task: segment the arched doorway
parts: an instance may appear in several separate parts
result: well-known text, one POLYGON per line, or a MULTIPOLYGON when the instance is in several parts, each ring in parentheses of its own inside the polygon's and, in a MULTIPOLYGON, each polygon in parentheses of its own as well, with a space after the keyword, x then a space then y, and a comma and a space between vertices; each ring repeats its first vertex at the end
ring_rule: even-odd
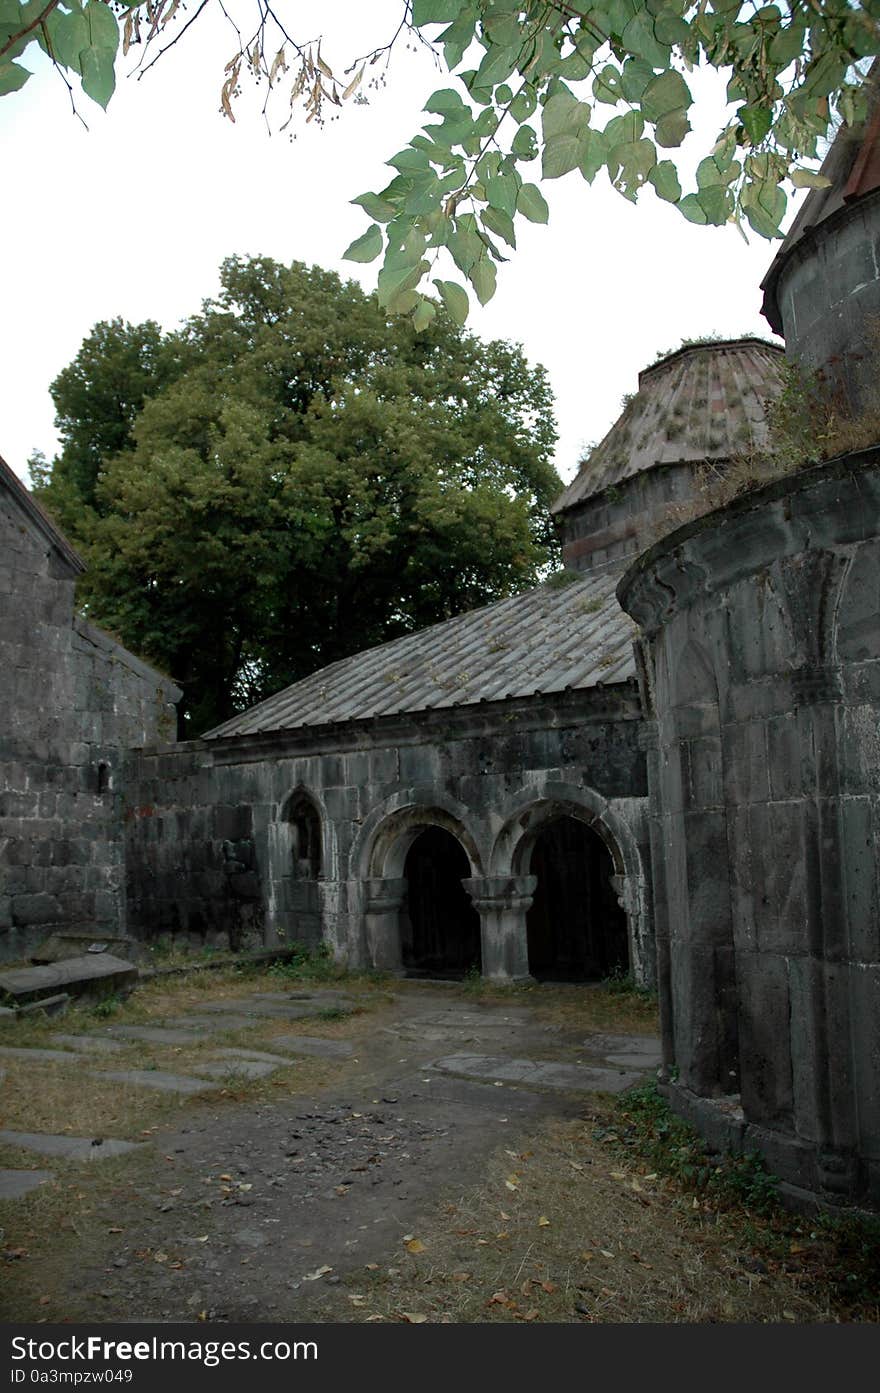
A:
POLYGON ((276 910, 279 926, 290 940, 311 943, 321 938, 321 911, 319 885, 323 872, 323 853, 321 815, 311 797, 303 790, 297 790, 288 801, 282 813, 282 822, 287 828, 286 844, 279 869, 278 900, 276 910))
POLYGON ((597 980, 629 967, 627 920, 611 882, 615 871, 612 857, 601 837, 582 820, 564 815, 541 826, 532 845, 529 870, 538 879, 527 921, 529 972, 539 980, 574 981, 597 980))
POLYGON ((404 865, 406 888, 405 903, 400 915, 402 960, 407 971, 420 975, 461 976, 472 967, 481 968, 480 918, 461 882, 473 874, 468 858, 460 843, 451 833, 440 827, 430 826, 417 834, 407 852, 404 865))

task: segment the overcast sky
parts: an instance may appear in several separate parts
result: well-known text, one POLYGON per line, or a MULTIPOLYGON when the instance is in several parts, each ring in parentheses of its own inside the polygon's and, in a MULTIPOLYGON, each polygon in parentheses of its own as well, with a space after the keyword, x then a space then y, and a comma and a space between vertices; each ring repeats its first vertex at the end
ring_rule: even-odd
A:
MULTIPOLYGON (((295 118, 295 137, 268 133, 260 114, 263 91, 239 102, 234 126, 218 111, 222 70, 234 47, 224 22, 212 5, 177 46, 141 80, 123 76, 106 114, 81 94, 76 99, 89 131, 72 116, 65 87, 51 70, 38 71, 18 94, 0 99, 5 209, 2 225, 4 280, 2 307, 0 453, 23 478, 29 453, 38 448, 51 456, 56 446, 49 383, 73 357, 94 323, 118 315, 134 322, 152 317, 170 329, 218 289, 218 263, 229 254, 249 254, 321 264, 372 288, 379 262, 364 267, 341 261, 342 251, 368 224, 350 199, 367 189, 380 190, 393 174, 383 165, 421 125, 420 111, 431 91, 450 82, 424 52, 398 51, 380 90, 366 89, 368 104, 346 106, 338 120, 320 129, 295 118)), ((638 370, 686 336, 771 334, 760 313, 760 283, 775 247, 754 235, 746 245, 736 228, 695 228, 647 189, 634 207, 612 191, 603 172, 590 187, 575 174, 543 186, 551 209, 550 227, 522 226, 518 250, 500 271, 497 296, 482 310, 475 301, 469 326, 482 337, 520 341, 531 361, 546 365, 555 395, 560 436, 556 464, 564 479, 570 479, 585 448, 602 437, 619 413, 621 396, 636 389, 638 370)), ((310 38, 324 30, 324 55, 336 68, 391 35, 400 0, 338 0, 322 7, 300 0, 295 37, 310 38)), ((716 138, 723 108, 711 78, 693 83, 703 117, 684 148, 691 167, 716 138)), ((521 167, 525 178, 537 179, 538 164, 521 167)))

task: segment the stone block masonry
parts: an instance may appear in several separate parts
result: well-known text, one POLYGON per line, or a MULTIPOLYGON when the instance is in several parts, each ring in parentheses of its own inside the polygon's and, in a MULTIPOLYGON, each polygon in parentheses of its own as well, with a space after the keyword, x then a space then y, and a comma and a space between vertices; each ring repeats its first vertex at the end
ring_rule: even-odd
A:
POLYGON ((99 935, 124 933, 125 915, 119 774, 122 750, 162 738, 173 738, 175 686, 75 613, 74 586, 82 563, 8 469, 0 462, 0 949, 0 961, 24 957, 53 927, 99 935))
POLYGON ((837 1201, 880 1197, 880 862, 880 450, 828 463, 774 483, 671 535, 634 564, 617 589, 622 603, 642 625, 646 686, 656 723, 656 743, 649 760, 656 938, 665 1059, 674 1103, 711 1132, 735 1095, 743 1110, 730 1139, 763 1152, 772 1168, 793 1186, 837 1201))

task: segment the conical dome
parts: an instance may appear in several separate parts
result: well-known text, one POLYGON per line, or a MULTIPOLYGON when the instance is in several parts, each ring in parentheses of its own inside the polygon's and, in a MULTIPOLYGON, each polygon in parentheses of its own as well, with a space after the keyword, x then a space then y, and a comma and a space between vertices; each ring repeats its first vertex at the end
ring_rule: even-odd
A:
POLYGON ((561 531, 566 566, 583 571, 622 563, 655 540, 659 529, 668 530, 672 509, 693 499, 695 467, 703 462, 722 463, 767 447, 766 404, 779 393, 783 350, 765 340, 750 338, 692 344, 669 354, 639 373, 639 388, 607 435, 582 463, 578 475, 551 507, 561 531))

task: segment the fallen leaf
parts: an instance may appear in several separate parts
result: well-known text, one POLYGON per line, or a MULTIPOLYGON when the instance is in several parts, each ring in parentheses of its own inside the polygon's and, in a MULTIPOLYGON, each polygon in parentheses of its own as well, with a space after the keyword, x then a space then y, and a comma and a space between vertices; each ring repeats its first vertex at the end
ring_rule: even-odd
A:
POLYGON ((537 1308, 532 1308, 524 1313, 522 1318, 526 1321, 531 1322, 538 1318, 539 1312, 537 1308))
POLYGON ((555 1283, 548 1281, 544 1281, 540 1284, 543 1291, 548 1294, 554 1294, 558 1288, 555 1283))
POLYGON ((303 1280, 312 1281, 317 1280, 329 1273, 333 1271, 332 1266, 325 1265, 318 1268, 313 1272, 305 1274, 304 1273, 303 1280))
POLYGON ((526 1279, 521 1285, 520 1290, 522 1295, 528 1297, 531 1293, 532 1283, 532 1279, 526 1279))
POLYGON ((427 1315, 420 1313, 402 1313, 402 1317, 404 1321, 415 1324, 424 1323, 427 1321, 427 1315))
POLYGON ((505 1231, 495 1234, 496 1240, 504 1240, 510 1237, 509 1233, 505 1231))
POLYGON ((541 1216, 538 1221, 538 1226, 545 1227, 550 1226, 550 1220, 545 1216, 541 1216))
POLYGON ((621 1181, 627 1178, 626 1177, 625 1173, 621 1171, 610 1171, 610 1177, 616 1180, 621 1181))
POLYGON ((194 1240, 200 1243, 204 1243, 208 1241, 208 1235, 204 1235, 203 1236, 199 1236, 194 1240))
POLYGON ((615 1255, 612 1251, 606 1250, 600 1250, 601 1254, 608 1259, 613 1259, 615 1255))
POLYGON ((510 1305, 510 1298, 507 1290, 499 1290, 493 1294, 486 1304, 490 1306, 495 1304, 506 1305, 510 1305))
POLYGON ((465 1271, 457 1271, 450 1274, 452 1280, 456 1282, 465 1282, 471 1279, 472 1273, 465 1271))
POLYGON ((505 1221, 509 1221, 511 1217, 510 1214, 500 1210, 500 1218, 505 1221))
POLYGON ((44 1306, 50 1304, 51 1300, 50 1295, 44 1295, 39 1298, 39 1305, 44 1306))
POLYGON ((348 1296, 349 1301, 355 1306, 363 1306, 366 1302, 366 1298, 363 1294, 355 1293, 350 1293, 348 1296))
POLYGON ((416 1237, 414 1237, 407 1241, 403 1244, 410 1253, 417 1254, 426 1251, 425 1245, 416 1237))
POLYGON ((231 1182, 233 1178, 231 1174, 224 1173, 219 1175, 218 1180, 226 1182, 231 1182))
POLYGON ((367 1270, 372 1271, 377 1271, 380 1266, 376 1263, 369 1263, 365 1265, 367 1270))
POLYGON ((108 1229, 108 1234, 122 1234, 124 1231, 124 1229, 120 1227, 112 1227, 108 1229))
POLYGON ((163 1252, 158 1252, 154 1254, 154 1260, 158 1263, 164 1263, 168 1261, 168 1255, 163 1252))

